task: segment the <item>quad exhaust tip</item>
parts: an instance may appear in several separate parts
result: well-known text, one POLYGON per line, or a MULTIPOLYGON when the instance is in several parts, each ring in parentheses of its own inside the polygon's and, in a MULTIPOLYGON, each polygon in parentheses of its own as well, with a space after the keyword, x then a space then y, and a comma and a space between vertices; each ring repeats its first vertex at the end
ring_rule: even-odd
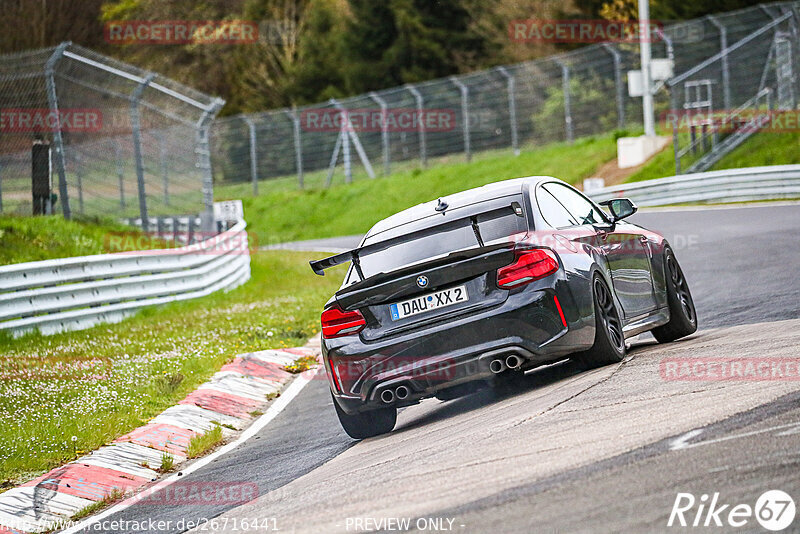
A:
POLYGON ((489 365, 490 371, 495 374, 499 374, 506 370, 507 367, 505 362, 501 359, 498 358, 491 361, 489 365))
POLYGON ((395 398, 395 394, 391 389, 387 389, 383 391, 382 391, 380 395, 381 400, 386 404, 389 404, 393 402, 395 398))
POLYGON ((505 365, 510 369, 517 369, 522 365, 523 361, 519 356, 513 354, 506 357, 505 365))
POLYGON ((409 395, 409 391, 408 387, 402 385, 398 387, 397 387, 395 391, 395 395, 398 400, 402 400, 406 399, 409 395))

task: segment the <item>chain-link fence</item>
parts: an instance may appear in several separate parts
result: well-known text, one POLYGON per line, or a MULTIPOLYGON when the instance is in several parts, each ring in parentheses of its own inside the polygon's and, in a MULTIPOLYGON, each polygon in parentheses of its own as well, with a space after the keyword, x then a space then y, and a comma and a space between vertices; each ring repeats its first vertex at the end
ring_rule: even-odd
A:
MULTIPOLYGON (((313 106, 232 117, 216 121, 212 134, 217 179, 226 182, 252 182, 255 193, 260 180, 296 175, 301 188, 308 179, 308 172, 329 170, 325 183, 330 184, 336 165, 344 163, 345 180, 351 179, 350 160, 362 163, 367 174, 390 174, 402 161, 425 166, 431 159, 461 153, 469 160, 475 152, 535 145, 627 129, 634 133, 642 128, 642 100, 628 95, 627 73, 640 67, 638 43, 599 43, 557 56, 466 75, 399 87, 313 106), (330 118, 344 108, 351 123, 343 133, 330 118)), ((783 83, 798 94, 797 53, 798 2, 783 2, 667 25, 657 30, 653 45, 653 58, 674 59, 673 75, 684 81, 696 76, 680 76, 690 71, 709 79, 719 107, 736 107, 756 95, 758 86, 772 87, 776 77, 760 80, 766 64, 773 64, 779 52, 770 52, 776 39, 791 40, 789 48, 783 47, 783 83)), ((683 86, 662 83, 655 97, 656 114, 664 134, 672 133, 662 119, 671 106, 684 106, 683 86)))
POLYGON ((210 214, 213 207, 213 183, 210 164, 209 131, 212 120, 224 102, 162 77, 69 43, 64 43, 58 47, 0 56, 0 208, 3 213, 31 214, 32 209, 32 145, 50 145, 53 193, 46 203, 46 211, 63 213, 66 218, 76 214, 140 219, 145 229, 158 216, 210 214))
POLYGON ((721 47, 714 55, 681 72, 667 82, 672 116, 665 126, 671 125, 677 174, 684 172, 702 172, 753 134, 765 129, 776 132, 797 131, 796 116, 779 114, 797 108, 800 77, 798 73, 800 10, 796 4, 762 5, 735 18, 727 17, 709 18, 717 30, 715 35, 721 47), (784 123, 788 118, 795 126, 784 123))

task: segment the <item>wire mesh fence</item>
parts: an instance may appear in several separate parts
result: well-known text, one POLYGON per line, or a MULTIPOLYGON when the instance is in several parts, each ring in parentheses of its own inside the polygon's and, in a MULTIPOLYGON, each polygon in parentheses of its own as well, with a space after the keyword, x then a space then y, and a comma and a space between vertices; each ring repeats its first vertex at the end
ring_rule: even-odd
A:
POLYGON ((777 133, 797 130, 797 116, 791 117, 780 113, 797 109, 797 97, 800 86, 797 70, 800 47, 797 4, 787 5, 760 6, 757 11, 768 18, 756 29, 731 24, 723 17, 712 19, 718 30, 717 36, 725 46, 717 53, 669 80, 668 84, 672 114, 667 123, 671 124, 675 157, 676 173, 705 171, 722 156, 738 146, 750 136, 759 131, 767 130, 777 133), (786 124, 788 118, 794 125, 786 124))
POLYGON ((32 209, 32 144, 49 144, 54 194, 47 202, 47 211, 63 213, 66 218, 76 215, 126 218, 138 217, 146 229, 153 217, 196 214, 208 216, 213 208, 213 181, 211 172, 208 130, 214 117, 224 102, 162 77, 69 43, 56 47, 0 57, 0 209, 5 213, 31 214, 32 209))
MULTIPOLYGON (((231 117, 216 121, 212 134, 215 171, 219 182, 252 182, 256 192, 259 181, 295 175, 301 188, 311 172, 329 170, 325 180, 316 182, 329 185, 333 179, 349 181, 352 175, 351 163, 364 165, 366 174, 390 174, 402 161, 425 166, 432 159, 461 153, 469 160, 476 152, 539 145, 620 130, 639 131, 642 127, 642 100, 628 95, 628 71, 641 68, 637 43, 600 43, 552 57, 460 76, 400 87, 307 107, 231 117)), ((673 59, 674 78, 690 82, 699 77, 710 80, 716 109, 729 109, 749 101, 763 86, 778 91, 778 77, 765 72, 775 72, 775 59, 782 56, 782 94, 798 94, 797 56, 799 12, 799 2, 781 2, 659 27, 652 45, 654 58, 673 59), (778 40, 789 41, 788 45, 775 46, 778 40)), ((671 108, 685 109, 684 84, 663 82, 655 95, 656 116, 663 119, 671 108)), ((661 134, 672 134, 672 126, 661 120, 661 134)))

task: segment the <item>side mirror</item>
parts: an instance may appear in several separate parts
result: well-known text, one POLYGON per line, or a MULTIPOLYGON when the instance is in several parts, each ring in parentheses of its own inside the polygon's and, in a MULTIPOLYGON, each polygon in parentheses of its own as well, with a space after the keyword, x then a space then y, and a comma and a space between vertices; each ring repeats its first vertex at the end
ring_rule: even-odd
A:
POLYGON ((638 211, 638 207, 628 198, 622 198, 618 199, 614 199, 602 202, 601 206, 607 206, 612 215, 613 223, 615 223, 632 215, 638 211))

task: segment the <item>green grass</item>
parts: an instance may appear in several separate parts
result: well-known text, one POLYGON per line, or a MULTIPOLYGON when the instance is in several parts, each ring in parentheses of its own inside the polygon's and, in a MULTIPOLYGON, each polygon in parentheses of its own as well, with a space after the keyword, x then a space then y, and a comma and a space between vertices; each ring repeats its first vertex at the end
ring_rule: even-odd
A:
POLYGON ((145 309, 122 323, 44 337, 34 334, 17 339, 0 336, 0 482, 4 487, 21 482, 101 446, 144 423, 191 392, 237 354, 257 350, 303 345, 319 328, 319 314, 326 300, 338 287, 343 272, 324 277, 315 276, 307 264, 314 254, 282 251, 256 253, 252 256, 252 281, 228 293, 220 292, 201 299, 145 309))
POLYGON ((375 222, 405 208, 449 194, 500 180, 533 175, 552 175, 574 184, 591 175, 603 164, 616 156, 616 144, 612 136, 579 139, 572 145, 560 143, 527 150, 515 157, 510 150, 502 150, 479 154, 472 163, 463 162, 463 156, 449 158, 449 163, 437 165, 425 170, 406 168, 391 175, 370 180, 358 177, 352 184, 335 185, 329 189, 315 188, 301 191, 272 181, 262 182, 259 196, 254 198, 248 184, 220 185, 214 189, 217 199, 242 198, 249 230, 256 234, 260 246, 295 240, 365 233, 375 222))
MULTIPOLYGON (((737 148, 714 165, 710 170, 717 170, 772 165, 795 164, 800 163, 800 132, 762 132, 754 135, 737 148)), ((671 143, 665 150, 656 155, 650 162, 628 178, 627 182, 632 182, 675 176, 674 152, 671 143)), ((692 162, 688 157, 684 157, 682 164, 686 167, 692 162)), ((686 144, 687 138, 681 142, 686 144)))
POLYGON ((718 170, 734 168, 772 165, 795 164, 800 163, 800 132, 779 133, 773 132, 763 132, 754 135, 740 146, 717 163, 712 170, 718 170))
MULTIPOLYGON (((92 515, 122 499, 125 495, 123 491, 115 488, 112 492, 100 500, 92 503, 86 506, 77 512, 70 518, 72 521, 76 521, 92 515)), ((55 528, 62 528, 60 525, 55 528)), ((68 525, 62 525, 65 527, 68 525)))
POLYGON ((196 458, 202 456, 223 442, 222 427, 217 423, 214 428, 202 434, 192 437, 187 448, 187 458, 196 458))
POLYGON ((142 236, 140 232, 130 227, 107 220, 89 220, 65 221, 60 216, 44 217, 7 216, 0 216, 0 265, 68 257, 98 254, 111 251, 113 244, 109 239, 113 236, 134 237, 142 236))
POLYGON ((159 473, 165 473, 169 472, 173 469, 174 465, 174 458, 171 454, 164 452, 161 458, 161 463, 158 469, 159 473))

